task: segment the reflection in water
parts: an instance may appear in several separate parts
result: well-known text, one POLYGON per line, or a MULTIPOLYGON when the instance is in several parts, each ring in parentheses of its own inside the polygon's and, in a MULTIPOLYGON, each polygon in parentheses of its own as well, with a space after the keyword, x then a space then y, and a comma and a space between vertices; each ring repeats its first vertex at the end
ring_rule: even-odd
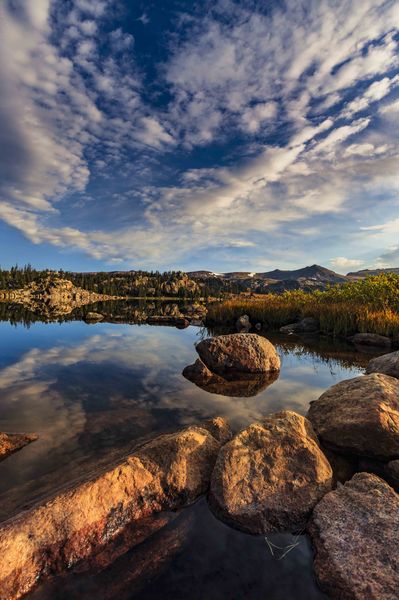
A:
POLYGON ((255 396, 277 380, 279 376, 279 372, 265 373, 239 373, 241 372, 231 373, 225 377, 220 376, 208 370, 199 358, 195 363, 186 367, 183 371, 182 375, 187 379, 202 389, 210 393, 234 397, 250 397, 255 396))
MULTIPOLYGON (((100 555, 99 559, 88 564, 83 563, 80 568, 64 576, 59 576, 43 585, 31 596, 32 600, 68 600, 72 598, 83 600, 131 600, 185 600, 189 598, 196 600, 226 598, 236 600, 247 598, 254 600, 321 600, 327 597, 316 587, 312 571, 312 553, 307 536, 299 536, 298 546, 282 559, 272 555, 264 537, 246 535, 231 528, 216 519, 208 509, 204 498, 192 506, 183 510, 173 517, 168 515, 167 523, 162 527, 159 518, 152 528, 146 523, 147 537, 131 544, 130 548, 110 563, 109 556, 100 555)), ((287 546, 292 537, 285 534, 268 535, 268 540, 278 546, 287 546)))
POLYGON ((283 338, 273 339, 283 360, 279 378, 271 385, 267 382, 227 382, 223 390, 218 384, 199 387, 181 376, 183 368, 197 357, 194 347, 200 330, 193 327, 183 330, 163 327, 133 326, 102 323, 92 326, 76 322, 61 324, 36 324, 29 330, 22 328, 13 329, 9 324, 0 324, 1 345, 0 358, 0 431, 29 431, 39 434, 39 440, 0 464, 0 519, 53 488, 74 480, 96 467, 112 462, 139 442, 161 432, 196 423, 203 419, 220 415, 226 418, 235 430, 239 429, 269 413, 284 409, 292 409, 302 414, 306 413, 310 401, 316 399, 327 387, 345 378, 356 376, 360 371, 356 365, 357 357, 348 345, 331 347, 332 358, 328 358, 328 348, 326 342, 318 355, 315 342, 312 347, 283 338))
MULTIPOLYGON (((102 323, 90 326, 82 322, 69 322, 61 325, 37 323, 28 330, 0 322, 0 431, 29 431, 39 434, 39 440, 0 463, 0 519, 4 519, 31 502, 116 460, 140 442, 161 432, 175 429, 218 415, 225 417, 236 431, 269 413, 287 408, 305 414, 309 404, 333 383, 359 374, 369 358, 357 355, 349 345, 335 344, 323 339, 303 342, 282 336, 269 336, 276 345, 282 360, 280 376, 272 383, 266 380, 191 382, 181 375, 182 370, 197 357, 194 344, 203 333, 195 327, 179 330, 173 328, 102 323)), ((281 562, 270 556, 264 538, 247 536, 215 520, 203 500, 173 519, 163 516, 153 525, 147 524, 145 539, 133 532, 116 547, 107 548, 93 563, 81 566, 81 572, 68 574, 45 584, 35 593, 34 598, 159 598, 162 589, 162 598, 285 598, 322 598, 312 579, 310 548, 306 539, 281 562)))

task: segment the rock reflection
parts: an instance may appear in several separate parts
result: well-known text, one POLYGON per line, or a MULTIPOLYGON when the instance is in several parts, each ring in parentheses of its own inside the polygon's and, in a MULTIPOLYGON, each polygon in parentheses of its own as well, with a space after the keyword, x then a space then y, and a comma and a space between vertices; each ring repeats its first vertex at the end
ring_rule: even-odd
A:
POLYGON ((205 391, 214 394, 233 397, 250 397, 255 396, 263 391, 277 380, 280 372, 250 374, 238 372, 223 377, 208 370, 199 358, 195 363, 186 367, 182 373, 184 377, 205 391))

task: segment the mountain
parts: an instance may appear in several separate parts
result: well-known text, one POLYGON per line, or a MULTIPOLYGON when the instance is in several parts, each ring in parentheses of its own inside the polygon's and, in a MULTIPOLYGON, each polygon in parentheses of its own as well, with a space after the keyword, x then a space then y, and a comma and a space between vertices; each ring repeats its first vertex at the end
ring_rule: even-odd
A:
POLYGON ((378 275, 382 273, 391 273, 399 275, 399 268, 387 268, 385 269, 365 269, 355 272, 351 272, 347 274, 347 277, 352 278, 363 278, 369 276, 373 276, 378 275))
POLYGON ((346 276, 334 272, 324 267, 315 264, 306 267, 294 270, 284 270, 276 269, 272 271, 263 273, 245 272, 240 272, 216 273, 211 271, 201 270, 187 273, 192 280, 197 281, 200 286, 210 289, 214 292, 223 292, 238 293, 242 292, 265 293, 280 293, 286 290, 303 289, 301 290, 310 291, 316 289, 324 289, 329 285, 341 284, 349 280, 346 276))

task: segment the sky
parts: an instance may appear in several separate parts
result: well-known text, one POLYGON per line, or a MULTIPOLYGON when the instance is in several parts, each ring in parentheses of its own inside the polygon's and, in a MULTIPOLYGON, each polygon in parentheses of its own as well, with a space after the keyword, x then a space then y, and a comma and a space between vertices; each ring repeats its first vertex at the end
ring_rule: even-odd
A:
POLYGON ((399 267, 399 0, 211 0, 192 1, 86 0, 0 0, 0 265, 4 268, 16 263, 69 270, 167 269, 258 272, 317 263, 344 273, 366 267, 399 267))

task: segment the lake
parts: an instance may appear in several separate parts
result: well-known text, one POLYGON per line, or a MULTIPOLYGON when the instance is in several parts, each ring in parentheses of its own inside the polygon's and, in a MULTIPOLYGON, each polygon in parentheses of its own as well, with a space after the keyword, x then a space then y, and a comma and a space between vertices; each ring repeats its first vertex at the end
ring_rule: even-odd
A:
MULTIPOLYGON (((253 396, 234 397, 201 389, 182 376, 182 369, 196 360, 195 342, 212 333, 195 326, 181 328, 102 322, 91 326, 77 319, 61 323, 33 322, 29 328, 0 321, 0 431, 35 432, 40 438, 0 463, 0 516, 2 520, 66 484, 83 478, 95 469, 115 462, 141 442, 162 432, 175 430, 213 416, 224 416, 235 431, 272 412, 288 408, 305 415, 309 404, 331 385, 364 372, 369 356, 356 353, 351 345, 322 338, 302 340, 293 336, 269 335, 283 360, 279 378, 253 396)), ((28 597, 35 598, 141 598, 223 598, 314 599, 325 598, 314 583, 311 548, 307 536, 276 535, 268 538, 282 549, 272 552, 264 536, 250 536, 237 531, 218 521, 209 511, 204 498, 192 506, 177 512, 162 514, 137 525, 123 549, 110 548, 108 554, 43 584, 28 597), (285 550, 293 540, 295 547, 284 556, 285 550)))

